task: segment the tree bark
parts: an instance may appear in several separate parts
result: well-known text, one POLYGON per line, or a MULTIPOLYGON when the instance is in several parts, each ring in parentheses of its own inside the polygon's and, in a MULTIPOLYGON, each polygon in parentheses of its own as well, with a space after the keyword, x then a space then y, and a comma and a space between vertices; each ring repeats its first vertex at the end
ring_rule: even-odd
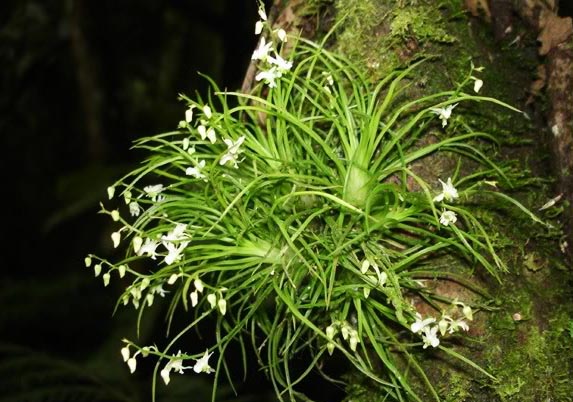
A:
MULTIPOLYGON (((497 98, 527 112, 532 120, 527 124, 515 116, 480 119, 484 131, 505 139, 499 159, 519 159, 520 168, 530 172, 529 182, 538 186, 523 188, 514 194, 538 214, 553 211, 552 217, 563 223, 563 230, 548 233, 525 218, 510 218, 491 223, 493 228, 512 240, 501 252, 512 269, 499 285, 478 273, 470 280, 488 290, 490 307, 479 313, 467 338, 454 346, 456 350, 493 374, 497 380, 489 380, 471 368, 439 352, 423 352, 418 355, 443 401, 570 401, 573 388, 569 383, 573 370, 573 325, 571 303, 571 268, 570 255, 573 243, 573 189, 571 175, 573 171, 573 49, 571 18, 559 17, 555 2, 538 0, 467 0, 463 2, 437 2, 430 0, 360 0, 310 1, 294 0, 283 2, 276 0, 271 14, 277 26, 318 39, 338 18, 346 18, 330 46, 362 65, 373 80, 381 79, 386 73, 422 57, 440 55, 425 70, 415 70, 413 81, 421 91, 438 91, 451 88, 460 77, 467 73, 470 58, 476 66, 483 66, 484 95, 497 98), (538 211, 547 200, 552 200, 553 205, 538 211), (551 186, 553 174, 557 178, 551 186)), ((359 401, 378 400, 375 386, 357 375, 352 375, 346 400, 359 401)), ((458 284, 435 282, 435 290, 452 297, 465 291, 458 284)))

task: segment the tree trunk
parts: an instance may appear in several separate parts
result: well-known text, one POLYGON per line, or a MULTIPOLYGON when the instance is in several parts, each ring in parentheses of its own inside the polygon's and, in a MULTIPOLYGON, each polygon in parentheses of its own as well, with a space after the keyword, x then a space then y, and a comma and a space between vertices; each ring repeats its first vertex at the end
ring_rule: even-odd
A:
MULTIPOLYGON (((422 69, 415 70, 412 82, 417 89, 409 94, 438 92, 452 87, 467 74, 471 62, 486 69, 479 76, 484 81, 483 94, 504 101, 526 112, 529 120, 501 109, 480 105, 474 117, 482 129, 499 139, 502 146, 495 160, 516 163, 523 176, 515 178, 516 188, 512 194, 543 219, 562 224, 562 229, 548 230, 517 214, 489 222, 489 228, 510 239, 500 252, 511 269, 499 285, 478 271, 470 281, 485 288, 491 296, 482 300, 484 307, 474 320, 468 337, 455 346, 455 350, 475 362, 496 377, 494 381, 440 351, 420 351, 419 356, 442 401, 572 401, 573 387, 570 383, 573 371, 573 324, 571 304, 571 262, 566 258, 572 247, 573 189, 571 175, 573 168, 573 47, 571 18, 558 17, 554 1, 532 0, 474 0, 437 2, 433 0, 344 0, 328 1, 292 0, 285 3, 277 0, 271 13, 277 26, 317 39, 338 21, 344 18, 330 46, 361 64, 372 80, 379 80, 391 71, 424 57, 432 58, 422 69)), ((347 399, 354 401, 379 400, 374 385, 357 375, 351 375, 347 399)), ((414 166, 430 181, 437 181, 439 170, 455 170, 455 162, 446 158, 433 164, 430 170, 414 166)), ((437 291, 452 297, 465 292, 460 285, 442 282, 430 284, 437 291)), ((428 401, 437 399, 425 394, 428 401)), ((420 381, 420 394, 424 392, 420 381)))

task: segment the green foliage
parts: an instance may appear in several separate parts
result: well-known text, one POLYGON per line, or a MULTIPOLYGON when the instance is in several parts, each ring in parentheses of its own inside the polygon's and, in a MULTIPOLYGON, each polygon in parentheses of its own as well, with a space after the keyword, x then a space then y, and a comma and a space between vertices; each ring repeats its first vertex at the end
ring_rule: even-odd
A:
POLYGON ((431 346, 487 376, 491 374, 447 346, 447 339, 467 327, 477 306, 434 293, 419 280, 431 278, 452 279, 479 293, 458 271, 434 267, 436 257, 447 256, 481 267, 498 280, 506 268, 494 249, 495 242, 466 205, 485 198, 520 209, 536 220, 519 202, 495 190, 493 180, 506 181, 505 173, 474 145, 476 141, 495 141, 489 134, 471 129, 463 120, 464 111, 475 102, 488 102, 517 111, 497 100, 466 93, 463 89, 477 80, 474 67, 457 88, 411 100, 403 96, 411 72, 424 63, 424 59, 377 82, 370 81, 351 61, 312 42, 301 40, 290 50, 295 67, 257 85, 251 93, 221 92, 213 82, 214 93, 205 101, 182 96, 189 108, 178 130, 139 140, 135 147, 149 151, 149 158, 137 169, 109 189, 110 198, 119 192, 135 219, 124 219, 124 212, 105 210, 121 227, 111 236, 115 246, 128 239, 125 258, 113 263, 91 255, 86 261, 108 284, 112 274, 130 275, 130 282, 118 304, 133 304, 141 316, 169 288, 168 323, 181 308, 191 322, 164 347, 141 347, 128 340, 122 352, 133 372, 139 356, 158 356, 156 369, 167 384, 172 371, 183 372, 185 362, 194 359, 196 373, 214 372, 216 384, 222 377, 234 381, 225 353, 233 342, 239 343, 245 372, 249 343, 282 401, 303 398, 296 387, 313 370, 320 371, 334 353, 381 386, 384 400, 421 400, 410 383, 412 377, 421 378, 433 399, 440 400, 414 353, 419 349, 431 346), (441 192, 411 166, 440 151, 482 166, 470 176, 460 177, 460 163, 443 185, 441 192), (195 350, 193 354, 173 353, 185 333, 202 327, 212 322, 211 347, 206 351, 195 350), (447 134, 432 142, 424 141, 425 132, 444 129, 447 134), (432 313, 423 317, 410 301, 418 297, 432 313), (148 273, 140 270, 138 262, 149 257, 156 261, 148 273), (213 369, 207 361, 213 353, 217 357, 213 369), (292 362, 305 361, 302 368, 292 362))

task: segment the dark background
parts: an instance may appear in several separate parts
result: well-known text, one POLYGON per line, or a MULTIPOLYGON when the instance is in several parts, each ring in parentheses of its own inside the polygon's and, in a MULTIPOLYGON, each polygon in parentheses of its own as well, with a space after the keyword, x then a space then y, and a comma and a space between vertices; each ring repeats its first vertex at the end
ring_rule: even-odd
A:
MULTIPOLYGON (((185 105, 177 99, 179 93, 205 95, 208 85, 198 72, 211 76, 222 88, 238 89, 257 41, 253 31, 258 9, 255 0, 4 0, 0 2, 0 123, 2 162, 2 274, 0 288, 0 401, 150 401, 152 366, 139 359, 137 372, 131 376, 119 353, 123 336, 135 340, 135 309, 121 309, 112 317, 116 300, 125 285, 114 279, 107 289, 82 260, 89 253, 112 258, 110 218, 98 214, 98 203, 107 199, 105 187, 137 165, 142 156, 128 149, 135 138, 175 129, 184 115, 185 105)), ((169 387, 158 384, 160 401, 210 401, 210 376, 173 375, 169 387)), ((255 370, 245 385, 238 388, 243 399, 235 398, 227 386, 221 386, 221 400, 269 400, 269 386, 255 370)), ((163 314, 160 307, 150 312, 142 327, 140 342, 165 341, 163 314)))

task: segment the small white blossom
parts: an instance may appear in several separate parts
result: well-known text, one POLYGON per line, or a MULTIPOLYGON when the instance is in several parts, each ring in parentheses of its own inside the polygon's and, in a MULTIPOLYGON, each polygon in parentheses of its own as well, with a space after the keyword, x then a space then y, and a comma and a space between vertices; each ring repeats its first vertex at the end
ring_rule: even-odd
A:
POLYGON ((119 231, 117 232, 113 232, 111 235, 111 240, 112 238, 114 248, 117 248, 119 245, 121 239, 121 235, 119 231))
POLYGON ((443 188, 442 193, 438 194, 433 200, 435 202, 440 202, 445 199, 446 201, 450 201, 450 202, 459 197, 458 193, 456 189, 453 185, 452 182, 451 177, 448 177, 447 181, 446 183, 439 179, 440 183, 441 183, 443 188))
POLYGON ((111 186, 109 187, 107 187, 107 191, 108 197, 110 200, 114 197, 115 191, 115 187, 111 186))
POLYGON ((137 253, 140 256, 144 254, 148 256, 152 259, 156 259, 156 250, 159 245, 157 241, 147 238, 143 244, 139 249, 137 253))
POLYGON ((226 314, 227 303, 225 299, 221 298, 222 299, 219 299, 217 303, 220 312, 222 316, 226 314))
POLYGON ((112 220, 115 222, 119 221, 120 219, 120 214, 118 210, 113 210, 111 213, 112 220))
POLYGON ((140 205, 135 201, 131 201, 129 204, 129 211, 131 216, 134 217, 138 217, 140 214, 142 209, 140 205))
POLYGON ((429 346, 435 347, 439 346, 440 341, 439 340, 437 336, 438 326, 434 326, 432 327, 425 327, 423 330, 422 339, 424 343, 423 348, 424 349, 425 349, 429 346))
POLYGON ((172 285, 175 284, 175 283, 180 276, 180 274, 176 274, 174 273, 169 277, 168 282, 167 280, 168 285, 172 285))
POLYGON ((102 268, 101 264, 96 264, 94 267, 94 271, 95 277, 98 277, 100 275, 102 268))
POLYGON ((357 345, 360 341, 355 330, 351 334, 349 341, 350 349, 355 352, 357 347, 357 345))
POLYGON ((127 362, 130 357, 130 354, 129 345, 127 345, 120 350, 124 362, 127 362))
POLYGON ((457 103, 455 104, 446 106, 445 108, 433 108, 429 109, 434 113, 437 114, 439 118, 442 122, 442 127, 446 126, 448 122, 448 119, 451 117, 452 111, 458 104, 457 103))
POLYGON ((168 266, 180 260, 183 252, 189 243, 188 241, 184 241, 178 244, 170 243, 164 243, 164 245, 168 251, 168 255, 164 257, 164 261, 168 266))
POLYGON ((277 54, 276 57, 269 56, 268 59, 269 62, 277 67, 279 72, 282 74, 283 73, 290 70, 292 67, 292 63, 291 61, 287 61, 277 54))
POLYGON ((190 296, 192 307, 195 307, 198 303, 198 294, 196 290, 192 292, 191 291, 190 296))
POLYGON ((133 374, 135 372, 137 364, 135 357, 134 357, 127 359, 127 364, 129 368, 130 372, 131 373, 133 374))
POLYGON ((149 308, 150 307, 151 307, 153 303, 154 299, 154 297, 153 293, 148 293, 146 296, 146 300, 149 308))
POLYGON ((91 257, 87 256, 89 257, 85 257, 84 262, 86 267, 90 267, 92 262, 92 261, 91 257))
POLYGON ((187 137, 182 140, 182 148, 184 151, 188 150, 190 143, 190 139, 187 137))
POLYGON ((262 21, 267 21, 267 16, 265 11, 264 8, 260 7, 259 6, 258 13, 262 21))
POLYGON ((185 172, 187 176, 192 176, 198 179, 205 179, 206 177, 201 171, 205 166, 206 163, 205 160, 201 160, 195 167, 191 167, 187 168, 185 172))
POLYGON ((264 37, 261 37, 260 42, 259 40, 259 45, 255 51, 253 53, 251 57, 251 60, 261 60, 263 61, 267 59, 269 53, 272 48, 272 42, 267 43, 264 37))
POLYGON ((421 314, 417 313, 416 314, 416 320, 415 322, 411 324, 411 331, 414 333, 418 333, 422 331, 431 324, 435 322, 436 320, 435 318, 431 317, 424 319, 423 320, 421 314))
POLYGON ((196 289, 199 293, 202 293, 204 289, 204 285, 202 281, 199 279, 195 279, 194 282, 193 282, 196 289))
POLYGON ((281 28, 277 31, 277 35, 280 41, 283 42, 287 42, 287 35, 285 30, 281 28))
POLYGON ((104 285, 104 287, 107 287, 109 285, 111 276, 109 272, 106 272, 102 277, 104 285))
POLYGON ((139 236, 135 236, 132 240, 132 242, 133 248, 135 253, 138 254, 139 250, 140 250, 143 243, 143 239, 139 236))
POLYGON ((242 152, 240 148, 245 139, 245 136, 242 136, 234 142, 230 139, 224 139, 224 141, 227 146, 227 151, 221 158, 219 162, 220 165, 224 165, 228 162, 231 162, 235 168, 238 168, 237 161, 239 154, 242 152))
POLYGON ((131 201, 132 195, 132 194, 130 190, 125 190, 123 194, 125 204, 127 205, 131 201))
POLYGON ((200 359, 196 360, 196 362, 192 370, 196 373, 206 373, 208 374, 214 372, 213 368, 209 365, 208 361, 212 353, 209 354, 207 349, 205 353, 200 359))
POLYGON ((191 105, 185 112, 185 120, 187 123, 191 123, 193 118, 193 111, 194 105, 191 105))
POLYGON ((147 195, 150 198, 155 202, 159 201, 161 199, 160 194, 164 189, 163 185, 161 184, 157 184, 155 185, 151 185, 144 187, 144 191, 147 195))
POLYGON ((442 225, 447 226, 451 224, 455 224, 457 220, 457 216, 455 212, 447 210, 441 214, 440 219, 441 220, 439 220, 442 225))
POLYGON ((179 351, 176 356, 175 354, 161 371, 160 374, 166 385, 168 385, 170 381, 170 371, 174 371, 180 374, 184 374, 184 369, 188 369, 192 368, 183 366, 183 358, 181 358, 181 351, 179 351))
POLYGON ((333 352, 335 348, 335 346, 336 346, 334 342, 330 341, 327 345, 327 350, 330 356, 333 352))
POLYGON ((471 321, 473 320, 473 312, 470 306, 464 305, 462 311, 463 314, 465 318, 471 321))
POLYGON ((119 277, 122 278, 124 277, 126 273, 127 267, 126 265, 120 265, 118 268, 119 277))
POLYGON ((272 67, 272 68, 266 71, 262 71, 258 73, 255 77, 255 81, 259 81, 263 80, 265 84, 266 84, 271 88, 275 88, 276 86, 276 79, 281 77, 283 75, 282 74, 276 67, 272 67))
POLYGON ((209 119, 212 117, 212 112, 210 107, 208 106, 210 105, 205 105, 203 108, 203 112, 206 118, 209 119))
POLYGON ((473 90, 477 93, 479 92, 483 85, 483 81, 480 79, 475 79, 474 84, 473 90))
POLYGON ((209 294, 207 297, 207 301, 208 301, 211 307, 211 308, 215 308, 216 304, 216 295, 214 294, 209 294))
POLYGON ((336 333, 336 329, 333 323, 326 328, 326 335, 329 340, 332 340, 334 337, 336 333))
POLYGON ((264 22, 260 20, 258 20, 255 25, 255 34, 257 35, 261 34, 262 31, 264 26, 264 22))

